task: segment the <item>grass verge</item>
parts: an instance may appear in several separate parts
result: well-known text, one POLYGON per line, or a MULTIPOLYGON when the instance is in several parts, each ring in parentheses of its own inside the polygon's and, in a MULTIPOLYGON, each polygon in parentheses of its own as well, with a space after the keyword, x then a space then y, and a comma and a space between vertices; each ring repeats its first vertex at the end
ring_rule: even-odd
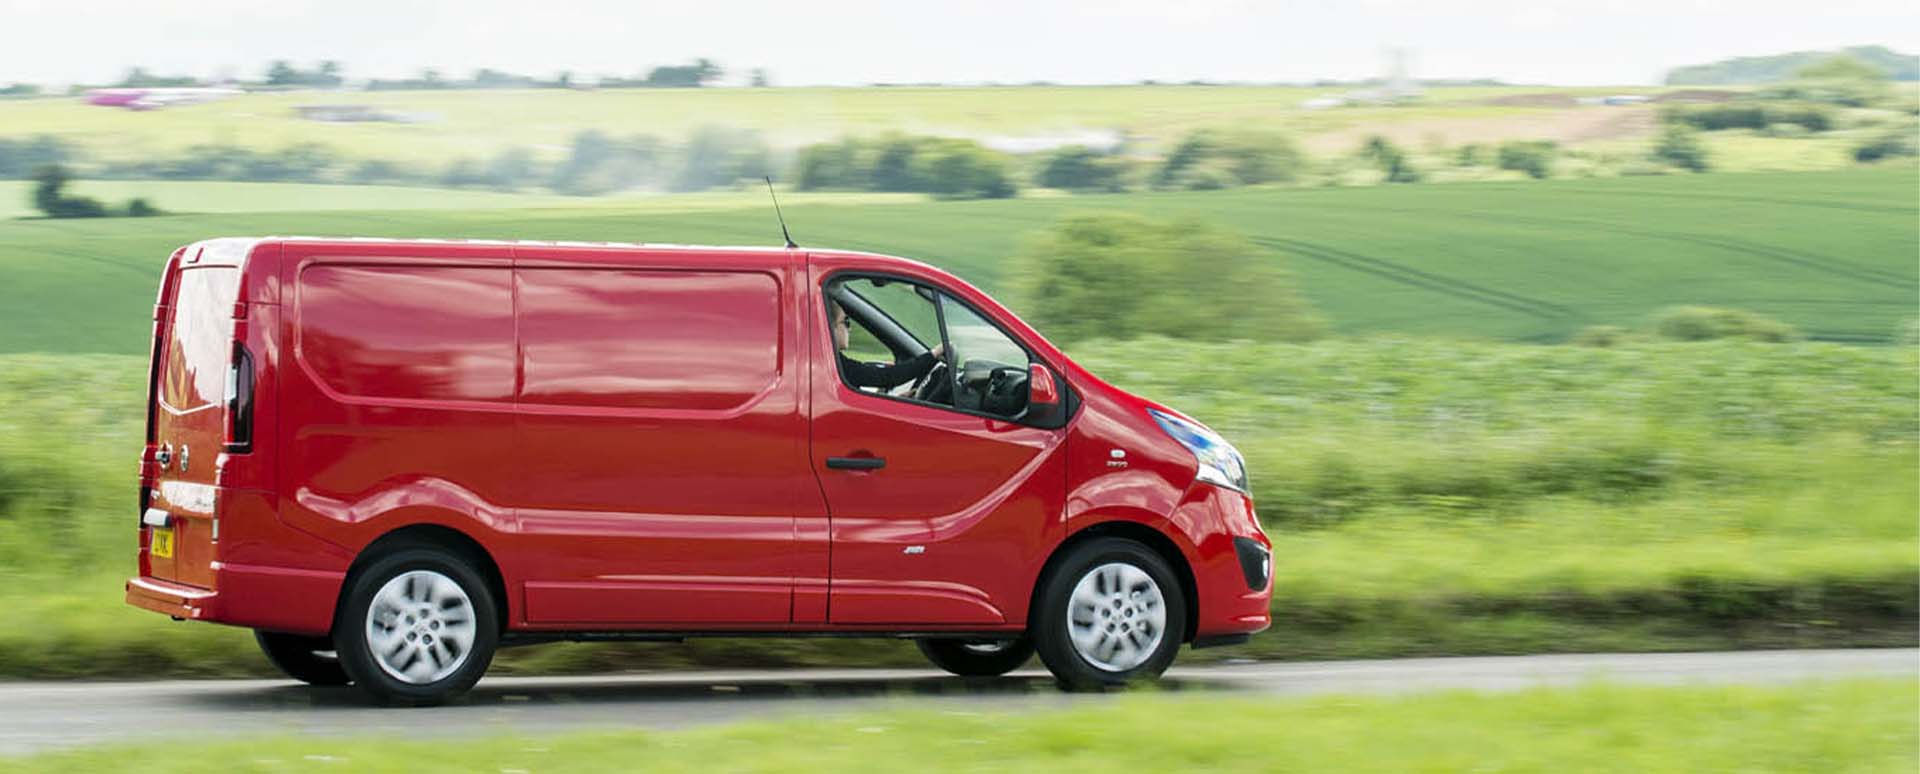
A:
POLYGON ((50 754, 11 762, 25 770, 52 772, 199 772, 211 766, 227 771, 595 771, 894 771, 905 760, 917 771, 1059 771, 1121 768, 1154 771, 1618 771, 1641 772, 1764 771, 1855 772, 1912 771, 1920 760, 1916 690, 1909 680, 1795 684, 1781 687, 1625 687, 1603 684, 1502 694, 1447 693, 1406 697, 1266 700, 1160 695, 1129 696, 1098 706, 1024 714, 932 710, 905 704, 887 713, 766 721, 680 732, 621 732, 532 737, 505 734, 470 740, 426 742, 370 738, 277 738, 246 741, 173 743, 50 754))

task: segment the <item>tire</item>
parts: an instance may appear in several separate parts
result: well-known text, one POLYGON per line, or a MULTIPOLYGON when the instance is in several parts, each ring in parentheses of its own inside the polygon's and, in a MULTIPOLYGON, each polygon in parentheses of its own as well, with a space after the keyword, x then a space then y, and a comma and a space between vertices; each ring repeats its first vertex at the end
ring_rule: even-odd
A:
POLYGON ((936 666, 950 673, 965 677, 994 677, 1003 675, 1025 664, 1033 656, 1034 648, 1030 640, 1023 638, 1008 640, 921 639, 915 641, 923 654, 936 666))
POLYGON ((415 544, 386 552, 352 575, 345 600, 336 614, 333 637, 340 664, 356 685, 382 703, 416 705, 438 704, 469 690, 485 672, 498 645, 500 631, 496 603, 486 582, 465 557, 440 548, 415 544))
POLYGON ((1172 663, 1187 634, 1187 604, 1176 573, 1160 555, 1136 541, 1099 537, 1076 546, 1043 578, 1039 599, 1029 630, 1039 656, 1063 686, 1071 690, 1097 689, 1157 678, 1172 663))
POLYGON ((268 661, 290 678, 315 686, 338 686, 350 684, 351 680, 333 653, 334 645, 328 637, 307 636, 255 630, 255 639, 268 661))

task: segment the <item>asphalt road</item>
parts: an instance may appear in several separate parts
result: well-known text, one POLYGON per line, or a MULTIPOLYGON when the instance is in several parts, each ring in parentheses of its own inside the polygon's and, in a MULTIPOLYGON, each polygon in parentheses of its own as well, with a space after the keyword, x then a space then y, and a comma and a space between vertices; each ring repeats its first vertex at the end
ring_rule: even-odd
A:
MULTIPOLYGON (((0 683, 0 755, 15 755, 53 748, 148 739, 230 738, 243 734, 369 734, 406 737, 541 733, 603 728, 674 728, 754 717, 871 710, 904 700, 966 710, 1054 708, 1107 700, 1110 695, 1065 695, 1040 670, 1024 670, 997 680, 963 680, 929 670, 802 670, 790 671, 693 672, 565 678, 488 678, 457 704, 430 708, 392 709, 368 706, 352 688, 317 689, 286 681, 260 680, 105 683, 0 683)), ((1920 678, 1920 649, 1664 654, 1625 654, 1208 665, 1173 669, 1162 683, 1171 691, 1278 696, 1335 693, 1386 693, 1455 689, 1498 691, 1599 680, 1648 684, 1759 683, 1869 676, 1920 678)))

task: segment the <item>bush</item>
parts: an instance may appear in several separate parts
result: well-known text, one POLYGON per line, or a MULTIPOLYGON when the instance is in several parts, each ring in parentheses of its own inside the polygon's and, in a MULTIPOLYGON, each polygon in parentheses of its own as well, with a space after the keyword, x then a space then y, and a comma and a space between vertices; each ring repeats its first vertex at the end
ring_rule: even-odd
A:
POLYGON ((1010 166, 1005 156, 966 140, 941 140, 923 145, 915 155, 912 166, 912 177, 920 189, 944 199, 996 198, 1011 198, 1017 194, 1017 187, 1009 170, 1010 166))
POLYGON ((1662 132, 1652 151, 1652 158, 1663 163, 1695 172, 1704 172, 1709 169, 1708 154, 1696 131, 1685 125, 1676 124, 1667 126, 1662 132))
POLYGON ((850 138, 836 142, 812 145, 801 149, 796 159, 793 178, 796 189, 805 191, 830 189, 847 190, 864 190, 870 185, 871 180, 862 157, 868 153, 867 146, 858 140, 850 138))
POLYGON ((772 174, 771 151, 757 133, 752 131, 709 126, 696 130, 689 138, 682 154, 680 168, 671 185, 672 190, 682 192, 699 191, 717 187, 730 186, 741 180, 757 180, 772 174))
POLYGON ((1552 141, 1508 141, 1499 147, 1497 159, 1499 168, 1524 172, 1534 179, 1545 179, 1551 175, 1553 161, 1557 151, 1557 145, 1552 141))
POLYGON ((1658 337, 1680 341, 1701 341, 1721 339, 1742 339, 1765 342, 1789 342, 1801 338, 1797 330, 1787 324, 1749 311, 1705 306, 1682 306, 1669 308, 1656 314, 1653 323, 1653 331, 1658 337))
POLYGON ((599 131, 587 130, 574 135, 568 157, 553 169, 548 185, 555 192, 568 195, 591 196, 644 186, 664 184, 664 152, 660 141, 652 136, 638 135, 622 140, 616 140, 599 131))
POLYGON ((42 135, 30 138, 15 140, 0 139, 0 178, 27 178, 41 168, 52 165, 61 165, 71 162, 76 155, 66 143, 52 136, 42 135))
POLYGON ((1026 247, 1011 260, 1011 290, 1022 315, 1060 341, 1129 337, 1149 333, 1192 339, 1306 340, 1319 336, 1325 327, 1273 256, 1264 254, 1241 236, 1195 220, 1159 221, 1128 215, 1085 215, 1067 218, 1048 231, 1028 239, 1026 247))
POLYGON ((164 212, 154 205, 147 199, 143 197, 137 197, 130 200, 126 207, 126 215, 132 217, 150 217, 164 214, 164 212))
POLYGON ((831 189, 929 193, 945 199, 1008 198, 1016 195, 1019 188, 1012 174, 1011 158, 965 139, 890 135, 871 141, 849 139, 802 148, 796 160, 794 172, 795 186, 801 190, 831 189))
POLYGON ((1585 327, 1570 340, 1573 345, 1580 346, 1605 348, 1619 346, 1634 341, 1637 337, 1628 329, 1620 326, 1599 325, 1585 327))
POLYGON ((1195 190, 1292 181, 1299 177, 1306 164, 1305 157, 1290 139, 1277 133, 1253 131, 1222 132, 1213 130, 1201 130, 1188 135, 1169 154, 1154 176, 1154 184, 1157 188, 1195 190))
POLYGON ((377 159, 369 159, 357 163, 347 174, 346 181, 355 184, 406 184, 422 182, 422 176, 403 165, 392 161, 377 159))
POLYGON ((1908 157, 1920 155, 1920 148, 1916 148, 1916 138, 1911 128, 1904 128, 1885 133, 1871 139, 1854 148, 1853 157, 1857 162, 1866 163, 1894 157, 1908 157))
POLYGON ((1811 132, 1820 132, 1832 129, 1835 123, 1833 109, 1823 105, 1802 102, 1792 103, 1747 101, 1708 105, 1672 105, 1662 109, 1661 118, 1664 123, 1685 125, 1704 131, 1735 129, 1763 130, 1775 125, 1795 125, 1811 132))
POLYGON ((1368 139, 1361 148, 1360 155, 1377 165, 1387 183, 1409 183, 1418 182, 1421 178, 1419 171, 1411 165, 1404 151, 1385 137, 1376 135, 1368 139))
POLYGON ((1049 154, 1043 162, 1037 178, 1038 185, 1049 188, 1119 192, 1126 190, 1131 164, 1123 157, 1104 153, 1082 146, 1075 145, 1058 149, 1049 154))

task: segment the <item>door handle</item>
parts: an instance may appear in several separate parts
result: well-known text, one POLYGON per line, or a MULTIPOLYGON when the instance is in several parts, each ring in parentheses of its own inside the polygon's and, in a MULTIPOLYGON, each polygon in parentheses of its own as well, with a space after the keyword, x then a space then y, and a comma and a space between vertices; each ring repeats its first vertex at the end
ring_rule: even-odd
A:
POLYGON ((827 457, 826 462, 827 467, 831 469, 856 470, 871 470, 883 468, 887 462, 884 458, 874 457, 827 457))

